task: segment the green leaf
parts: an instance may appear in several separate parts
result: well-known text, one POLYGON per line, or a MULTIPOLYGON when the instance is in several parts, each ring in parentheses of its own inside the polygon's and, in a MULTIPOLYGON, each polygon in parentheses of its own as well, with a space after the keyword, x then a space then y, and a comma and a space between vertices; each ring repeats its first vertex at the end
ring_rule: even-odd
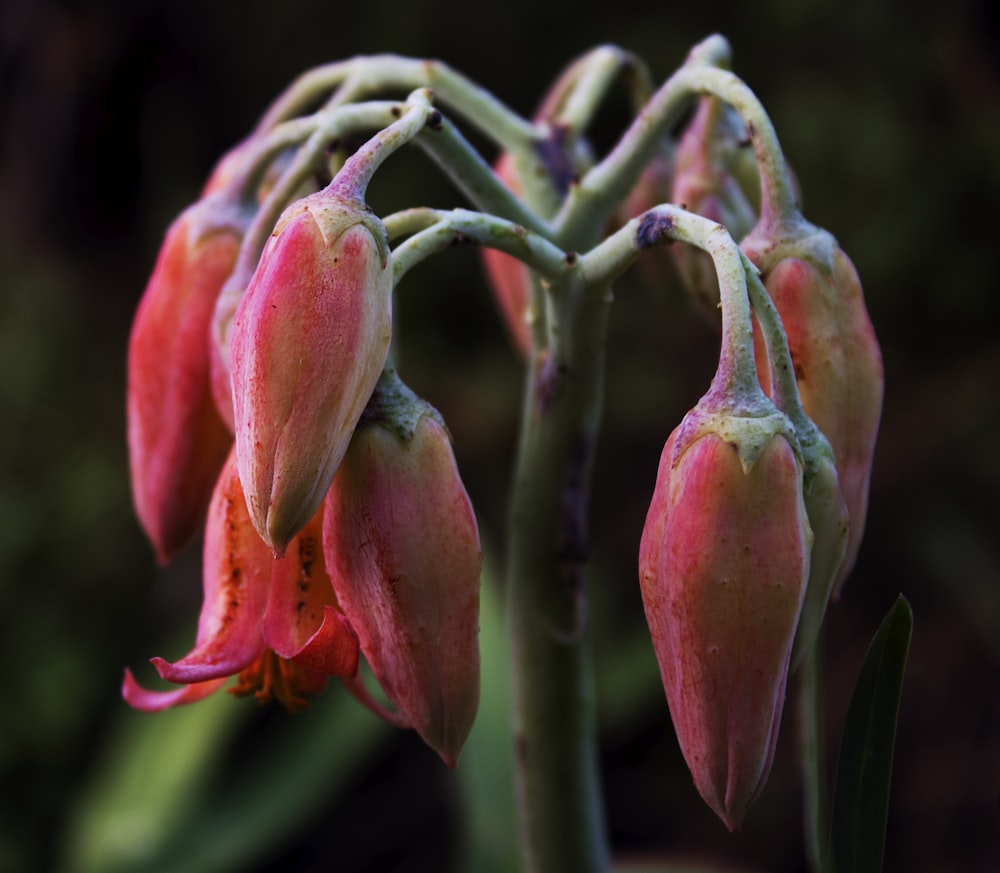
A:
POLYGON ((60 873, 221 873, 246 869, 252 860, 274 850, 323 800, 341 790, 387 734, 388 728, 336 686, 327 689, 304 714, 288 718, 267 742, 253 747, 252 764, 235 775, 220 765, 256 707, 249 701, 237 701, 227 694, 217 694, 196 704, 154 714, 135 712, 122 705, 69 827, 60 873))
POLYGON ((502 591, 490 566, 484 566, 482 578, 480 637, 482 675, 480 704, 475 723, 458 764, 457 771, 462 792, 462 810, 465 820, 464 862, 458 869, 482 873, 506 873, 519 867, 517 816, 512 776, 514 767, 512 731, 509 718, 509 666, 510 656, 501 602, 502 591))
POLYGON ((879 873, 882 867, 890 790, 893 752, 902 681, 912 632, 912 609, 901 594, 877 631, 862 665, 848 709, 838 764, 831 817, 830 844, 830 869, 839 873, 879 873))

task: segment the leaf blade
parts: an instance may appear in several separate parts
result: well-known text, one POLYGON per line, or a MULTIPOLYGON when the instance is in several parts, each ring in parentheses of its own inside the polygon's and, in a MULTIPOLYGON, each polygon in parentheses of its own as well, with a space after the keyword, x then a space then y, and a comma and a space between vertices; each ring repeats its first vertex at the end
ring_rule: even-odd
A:
POLYGON ((908 601, 900 595, 876 632, 860 669, 848 709, 840 751, 831 815, 829 855, 832 869, 839 873, 879 873, 882 868, 888 811, 894 744, 903 677, 912 633, 913 615, 908 601))

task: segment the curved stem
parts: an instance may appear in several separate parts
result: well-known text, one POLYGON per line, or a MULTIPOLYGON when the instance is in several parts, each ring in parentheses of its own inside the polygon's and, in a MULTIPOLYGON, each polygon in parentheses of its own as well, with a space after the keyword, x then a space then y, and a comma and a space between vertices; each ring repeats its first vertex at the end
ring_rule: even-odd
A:
POLYGON ((357 65, 357 58, 323 65, 307 71, 296 78, 292 83, 270 106, 255 126, 254 135, 261 135, 274 126, 308 111, 311 107, 321 102, 324 95, 346 78, 357 65))
POLYGON ((478 209, 507 218, 548 237, 553 235, 551 226, 511 191, 499 178, 478 152, 446 118, 442 117, 439 124, 427 128, 415 141, 418 146, 424 149, 445 173, 478 209))
MULTIPOLYGON (((300 147, 262 203, 247 231, 232 275, 225 285, 233 294, 241 295, 255 269, 262 250, 277 220, 305 179, 316 171, 330 143, 346 135, 367 129, 382 129, 394 123, 399 110, 400 103, 380 101, 341 107, 319 113, 308 122, 312 127, 312 133, 300 147)), ((280 138, 277 132, 283 128, 275 127, 272 132, 280 138)))
POLYGON ((806 412, 802 404, 787 338, 778 312, 761 280, 757 269, 745 254, 741 253, 746 278, 748 294, 765 341, 771 374, 772 396, 777 407, 789 417, 798 438, 808 479, 816 472, 823 460, 835 460, 829 442, 806 412))
POLYGON ((270 110, 258 127, 281 119, 297 108, 306 106, 339 85, 337 92, 331 96, 329 105, 342 105, 395 91, 410 91, 420 88, 431 88, 437 103, 448 106, 468 121, 492 141, 502 147, 520 141, 534 133, 534 125, 527 121, 486 90, 441 61, 383 54, 356 57, 351 60, 318 68, 302 76, 270 110))
POLYGON ((771 121, 754 93, 735 75, 712 64, 728 62, 728 44, 719 37, 711 37, 692 50, 685 64, 660 87, 607 156, 587 173, 567 199, 555 223, 564 239, 571 239, 589 229, 596 218, 606 222, 634 184, 655 149, 697 94, 714 95, 733 105, 744 121, 753 144, 761 177, 762 196, 761 221, 778 223, 798 218, 798 210, 784 158, 771 121))
POLYGON ((600 46, 587 55, 577 77, 565 94, 562 103, 548 120, 575 131, 582 131, 590 124, 612 85, 623 69, 630 65, 639 70, 640 82, 645 81, 642 76, 646 69, 635 56, 615 46, 600 46))
POLYGON ((494 216, 461 209, 442 211, 428 210, 408 210, 403 214, 388 217, 385 222, 391 237, 407 231, 415 234, 393 250, 394 283, 398 284, 408 271, 428 257, 460 243, 474 243, 490 247, 514 256, 545 277, 554 277, 561 273, 566 265, 564 252, 539 235, 529 232, 519 225, 494 216))
POLYGON ((388 157, 415 137, 426 124, 432 111, 431 94, 427 89, 412 92, 401 115, 399 106, 394 109, 397 119, 370 138, 349 157, 330 184, 329 190, 342 196, 363 200, 368 186, 376 171, 388 157))
POLYGON ((581 258, 581 270, 590 280, 609 279, 617 275, 644 249, 671 241, 689 243, 707 252, 712 258, 719 281, 722 315, 722 347, 716 380, 724 381, 724 396, 737 399, 749 409, 766 399, 757 379, 754 354, 752 322, 743 255, 739 247, 722 225, 678 207, 667 204, 656 207, 633 219, 581 258))
POLYGON ((748 135, 752 142, 761 180, 761 220, 769 222, 778 222, 798 216, 799 212, 785 159, 772 123, 760 101, 749 87, 731 72, 707 65, 683 68, 678 75, 678 84, 698 93, 716 96, 733 106, 744 121, 748 135))

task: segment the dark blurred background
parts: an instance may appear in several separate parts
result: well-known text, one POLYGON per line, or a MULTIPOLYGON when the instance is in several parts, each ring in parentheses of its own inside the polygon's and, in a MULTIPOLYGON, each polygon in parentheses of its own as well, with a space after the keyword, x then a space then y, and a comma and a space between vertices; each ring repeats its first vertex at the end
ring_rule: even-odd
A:
MULTIPOLYGON (((996 253, 1000 171, 1000 5, 994 0, 859 0, 586 4, 510 0, 503 4, 142 0, 6 1, 0 6, 0 756, 0 871, 511 870, 502 623, 494 606, 521 378, 473 252, 459 249, 408 277, 399 302, 403 376, 442 410, 454 433, 459 465, 479 514, 488 561, 483 713, 458 769, 450 773, 412 736, 382 728, 333 686, 311 711, 295 718, 223 695, 199 706, 154 716, 129 712, 117 693, 125 664, 149 679, 146 657, 180 655, 190 643, 201 596, 197 545, 166 570, 158 569, 131 513, 124 440, 124 357, 130 319, 169 221, 195 196, 217 156, 246 133, 269 102, 302 70, 326 61, 380 51, 443 58, 526 115, 563 64, 598 42, 614 42, 642 55, 660 81, 682 62, 689 46, 716 30, 732 40, 736 70, 763 99, 801 183, 807 217, 832 231, 857 264, 885 356, 887 390, 865 545, 826 633, 828 758, 832 769, 848 697, 868 641, 899 591, 913 603, 915 628, 900 717, 886 860, 889 871, 1000 871, 1000 281, 996 253)), ((676 746, 643 622, 635 569, 637 546, 662 441, 706 386, 718 340, 674 289, 651 291, 630 273, 619 287, 610 338, 607 413, 594 484, 592 575, 605 790, 613 842, 622 857, 684 859, 776 873, 804 871, 792 685, 772 780, 738 835, 730 835, 696 796, 676 746)), ((402 204, 461 205, 457 195, 416 152, 387 167, 383 193, 402 204)))

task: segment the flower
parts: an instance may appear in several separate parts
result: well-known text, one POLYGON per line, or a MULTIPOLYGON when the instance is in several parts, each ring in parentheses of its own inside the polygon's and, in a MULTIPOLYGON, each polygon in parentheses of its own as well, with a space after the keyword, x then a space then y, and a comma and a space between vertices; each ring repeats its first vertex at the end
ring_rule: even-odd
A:
POLYGON ((319 691, 328 676, 353 676, 358 667, 358 639, 340 610, 324 562, 321 541, 321 517, 318 513, 290 543, 284 558, 274 558, 251 524, 236 467, 235 454, 231 452, 219 477, 210 505, 206 527, 203 572, 204 598, 195 645, 189 654, 173 663, 157 657, 151 660, 162 678, 185 686, 168 692, 143 689, 126 670, 122 696, 135 708, 153 712, 181 703, 195 702, 218 689, 234 674, 240 677, 234 693, 255 693, 263 702, 275 697, 289 709, 300 709, 305 703, 302 695, 319 691))
POLYGON ((695 408, 669 438, 662 453, 655 488, 640 543, 639 570, 643 602, 677 738, 700 795, 732 831, 739 827, 751 802, 763 789, 771 768, 782 713, 790 656, 808 576, 812 539, 803 499, 801 461, 787 431, 772 420, 705 418, 695 408))
POLYGON ((361 649, 388 698, 408 722, 448 765, 453 767, 471 728, 478 707, 480 672, 478 645, 479 584, 482 556, 474 511, 457 471, 448 434, 434 413, 420 416, 411 431, 403 433, 377 423, 364 423, 356 432, 323 506, 323 541, 327 562, 340 604, 359 637, 361 649))
POLYGON ((254 526, 276 555, 284 552, 290 540, 315 514, 345 453, 352 434, 387 359, 391 334, 392 271, 384 228, 363 203, 341 197, 325 189, 291 204, 279 219, 232 322, 231 361, 237 462, 254 526))
POLYGON ((214 484, 232 442, 231 433, 216 410, 211 393, 209 330, 218 294, 234 266, 242 238, 245 220, 222 194, 214 194, 196 202, 175 219, 167 233, 155 267, 135 315, 128 347, 127 403, 127 432, 132 490, 137 516, 163 564, 199 530, 214 484))

